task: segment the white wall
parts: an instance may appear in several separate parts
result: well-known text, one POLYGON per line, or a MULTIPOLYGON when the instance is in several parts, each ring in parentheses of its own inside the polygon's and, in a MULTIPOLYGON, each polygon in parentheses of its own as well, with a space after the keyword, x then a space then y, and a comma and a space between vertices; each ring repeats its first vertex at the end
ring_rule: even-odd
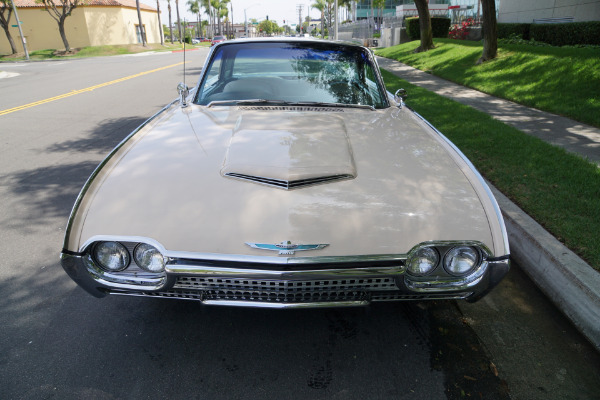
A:
POLYGON ((591 21, 595 21, 600 20, 600 0, 536 0, 532 1, 516 0, 501 0, 498 9, 498 22, 503 23, 531 23, 534 19, 572 17, 574 22, 591 21))

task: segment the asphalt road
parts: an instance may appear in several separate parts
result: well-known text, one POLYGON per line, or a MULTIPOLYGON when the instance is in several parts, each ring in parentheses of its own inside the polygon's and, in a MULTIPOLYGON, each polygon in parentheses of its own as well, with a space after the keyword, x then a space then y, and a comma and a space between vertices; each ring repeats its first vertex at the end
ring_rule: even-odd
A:
MULTIPOLYGON (((205 307, 193 302, 111 296, 99 300, 88 295, 69 279, 58 263, 66 220, 79 190, 99 161, 129 132, 176 97, 175 85, 183 79, 182 53, 162 54, 0 65, 0 70, 21 75, 0 80, 0 363, 0 399, 152 399, 156 398, 211 399, 587 399, 600 398, 600 357, 515 266, 497 289, 475 305, 454 301, 377 304, 367 308, 316 310, 265 310, 205 307)), ((189 51, 186 81, 194 86, 207 50, 189 51)))

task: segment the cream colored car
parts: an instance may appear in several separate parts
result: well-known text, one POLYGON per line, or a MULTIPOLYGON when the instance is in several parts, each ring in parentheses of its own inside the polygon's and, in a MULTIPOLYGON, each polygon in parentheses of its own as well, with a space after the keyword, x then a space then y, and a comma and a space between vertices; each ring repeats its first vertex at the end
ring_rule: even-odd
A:
POLYGON ((509 246, 501 213, 486 183, 460 151, 425 120, 403 104, 403 91, 393 95, 386 91, 371 51, 361 46, 303 39, 246 40, 225 41, 211 49, 196 89, 180 86, 180 97, 128 136, 97 168, 80 193, 69 220, 62 255, 62 265, 74 281, 96 297, 114 294, 197 300, 206 304, 281 308, 365 305, 375 301, 439 299, 478 300, 497 284, 509 270, 509 246))

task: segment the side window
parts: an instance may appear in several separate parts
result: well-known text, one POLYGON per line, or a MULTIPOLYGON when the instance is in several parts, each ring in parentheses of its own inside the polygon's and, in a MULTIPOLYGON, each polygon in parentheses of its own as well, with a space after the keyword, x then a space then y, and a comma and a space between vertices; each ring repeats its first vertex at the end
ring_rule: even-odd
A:
POLYGON ((199 94, 198 98, 201 100, 209 96, 216 86, 219 81, 221 71, 222 57, 222 52, 219 52, 213 60, 213 62, 209 65, 209 69, 203 81, 199 90, 199 94))

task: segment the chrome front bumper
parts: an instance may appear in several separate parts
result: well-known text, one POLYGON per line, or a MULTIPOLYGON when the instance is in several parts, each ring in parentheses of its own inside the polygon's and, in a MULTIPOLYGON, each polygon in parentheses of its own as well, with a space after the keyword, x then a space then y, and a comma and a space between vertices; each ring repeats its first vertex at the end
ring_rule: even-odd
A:
POLYGON ((70 277, 85 290, 96 297, 103 297, 108 294, 197 300, 204 304, 217 305, 280 308, 336 307, 366 305, 378 301, 420 300, 433 299, 465 299, 469 301, 476 301, 497 285, 508 271, 510 263, 508 257, 485 262, 468 277, 430 280, 413 278, 406 273, 403 261, 392 265, 359 266, 345 269, 343 265, 311 265, 307 268, 289 270, 256 268, 246 265, 242 268, 232 268, 187 260, 172 260, 167 266, 167 272, 161 276, 151 277, 143 275, 114 281, 114 276, 104 272, 95 266, 93 260, 88 255, 61 253, 61 264, 70 277))

